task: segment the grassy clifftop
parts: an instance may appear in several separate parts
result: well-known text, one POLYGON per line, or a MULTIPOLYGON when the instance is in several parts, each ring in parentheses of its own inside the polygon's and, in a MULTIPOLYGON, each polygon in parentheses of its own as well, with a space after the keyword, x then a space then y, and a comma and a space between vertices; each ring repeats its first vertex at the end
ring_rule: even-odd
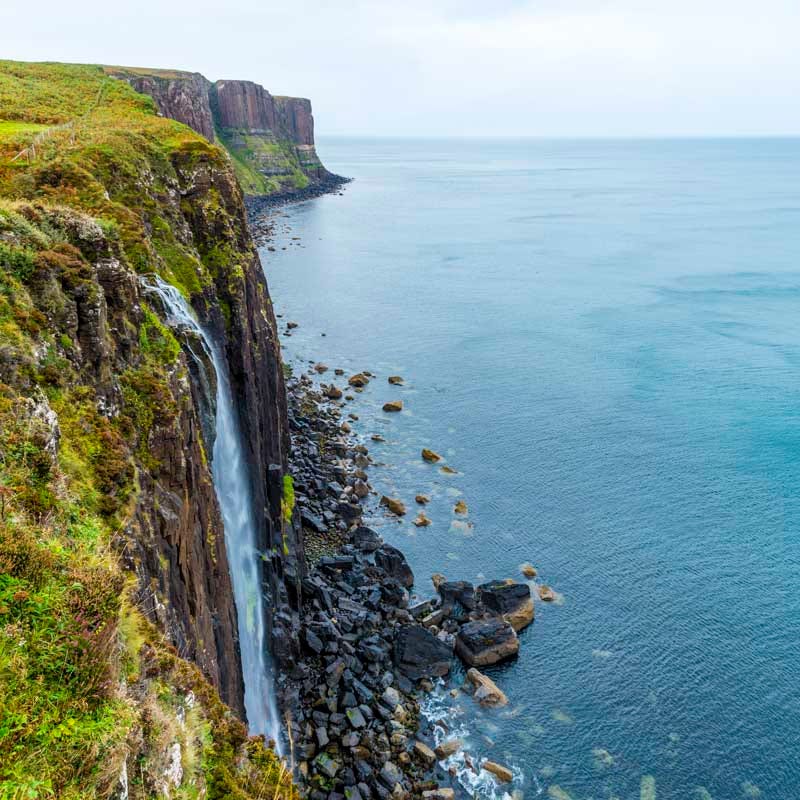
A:
MULTIPOLYGON (((138 291, 137 273, 158 273, 200 304, 220 298, 220 286, 235 293, 250 253, 240 196, 226 153, 181 124, 157 116, 152 102, 98 67, 0 62, 0 798, 165 797, 293 797, 292 780, 269 749, 247 737, 245 728, 214 689, 216 657, 204 655, 214 643, 200 643, 189 661, 175 648, 164 626, 154 624, 153 608, 170 621, 178 614, 163 576, 178 568, 168 545, 151 532, 164 574, 152 573, 134 548, 150 517, 158 515, 156 496, 176 492, 189 468, 200 493, 209 481, 182 348, 138 291)), ((208 540, 193 544, 212 566, 224 553, 207 525, 208 540)), ((182 620, 188 631, 201 629, 198 617, 182 620)), ((224 322, 226 309, 208 309, 224 322)))

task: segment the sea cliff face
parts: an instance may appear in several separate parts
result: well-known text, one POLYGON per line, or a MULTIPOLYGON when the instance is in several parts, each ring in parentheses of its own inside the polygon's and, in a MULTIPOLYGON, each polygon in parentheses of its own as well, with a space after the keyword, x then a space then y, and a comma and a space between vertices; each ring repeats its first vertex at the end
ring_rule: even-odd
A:
POLYGON ((211 141, 219 140, 231 154, 238 179, 248 194, 265 195, 281 192, 304 190, 317 184, 330 182, 333 177, 324 167, 315 152, 314 125, 311 103, 307 99, 273 95, 262 86, 251 81, 237 80, 223 80, 212 83, 198 73, 109 67, 107 73, 126 81, 138 91, 152 97, 160 113, 187 125, 211 141))
MULTIPOLYGON (((211 463, 214 409, 194 374, 197 349, 188 334, 165 326, 162 308, 142 289, 146 275, 155 274, 179 289, 225 354, 253 476, 252 496, 265 568, 264 603, 277 640, 292 641, 303 548, 287 503, 288 439, 283 372, 268 288, 248 230, 242 193, 226 152, 182 124, 157 116, 154 101, 96 67, 0 62, 0 414, 0 698, 4 721, 23 720, 0 739, 0 788, 47 786, 53 796, 81 793, 137 798, 191 792, 211 797, 260 795, 266 785, 288 798, 294 789, 270 752, 246 737, 237 617, 211 463)), ((145 83, 176 116, 191 111, 199 129, 210 119, 192 99, 206 84, 195 75, 178 83, 166 78, 145 83)))

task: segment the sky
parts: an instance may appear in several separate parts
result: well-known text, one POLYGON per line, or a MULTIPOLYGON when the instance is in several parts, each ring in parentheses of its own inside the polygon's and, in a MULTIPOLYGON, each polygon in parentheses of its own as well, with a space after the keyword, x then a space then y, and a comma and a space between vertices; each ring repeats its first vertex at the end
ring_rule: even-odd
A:
POLYGON ((800 0, 379 0, 215 0, 121 0, 0 0, 0 58, 175 68, 201 72, 210 79, 251 79, 273 92, 311 98, 318 135, 443 136, 727 136, 800 134, 800 0))

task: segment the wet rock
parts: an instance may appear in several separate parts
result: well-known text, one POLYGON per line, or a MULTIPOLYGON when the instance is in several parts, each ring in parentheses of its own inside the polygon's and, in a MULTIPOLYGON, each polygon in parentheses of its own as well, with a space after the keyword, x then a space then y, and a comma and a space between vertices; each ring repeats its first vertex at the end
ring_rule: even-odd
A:
POLYGON ((458 474, 456 469, 446 465, 441 467, 440 468, 440 473, 448 475, 453 475, 458 474))
POLYGON ((384 437, 379 434, 372 434, 371 437, 370 437, 372 441, 379 442, 384 442, 386 441, 384 437))
POLYGON ((545 585, 540 585, 538 589, 539 596, 541 600, 547 602, 553 602, 556 598, 556 594, 549 586, 545 585))
POLYGON ((519 648, 519 641, 513 627, 499 616, 486 620, 478 620, 468 623, 461 628, 456 638, 455 650, 458 655, 467 665, 476 667, 492 665, 517 655, 519 648))
POLYGON ((433 463, 440 461, 442 457, 434 451, 427 448, 423 448, 421 452, 422 457, 426 462, 433 463))
POLYGON ((443 742, 435 748, 435 754, 438 760, 442 761, 450 757, 460 751, 463 746, 462 740, 455 738, 443 742))
POLYGON ((291 330, 294 329, 298 328, 299 326, 297 322, 289 321, 286 324, 287 329, 291 330))
POLYGON ((419 512, 413 521, 413 524, 418 527, 428 527, 431 523, 431 519, 426 516, 423 512, 419 512))
POLYGON ((385 507, 392 513, 398 516, 406 515, 406 506, 398 499, 385 496, 381 496, 380 505, 385 507))
POLYGON ((508 704, 508 699, 504 692, 500 689, 492 679, 480 672, 475 668, 470 668, 467 673, 467 680, 472 687, 472 697, 481 705, 493 707, 502 706, 508 704))
POLYGON ((341 390, 333 384, 330 384, 325 390, 325 396, 330 399, 337 400, 342 398, 343 394, 341 390))
POLYGON ((422 796, 424 800, 455 800, 455 791, 453 788, 445 787, 439 787, 439 788, 423 791, 422 796))
POLYGON ((395 401, 390 401, 384 404, 382 408, 383 412, 400 412, 403 408, 403 404, 402 400, 397 400, 395 401))
POLYGON ((344 375, 344 370, 339 368, 337 368, 334 370, 334 374, 338 376, 340 376, 344 375))
POLYGON ((472 583, 465 581, 448 581, 439 581, 435 587, 441 598, 443 608, 447 614, 451 613, 456 603, 464 607, 468 611, 473 611, 476 607, 475 592, 472 583))
POLYGON ((529 579, 535 578, 538 574, 536 568, 532 564, 528 563, 521 564, 520 570, 523 575, 524 576, 529 579))
POLYGON ((348 384, 351 386, 361 388, 365 386, 369 383, 369 378, 363 373, 358 373, 351 376, 348 380, 348 384))
POLYGON ((509 768, 495 762, 486 760, 482 765, 482 768, 496 777, 498 781, 504 783, 511 782, 513 778, 513 774, 509 768))
POLYGON ((354 494, 361 499, 368 497, 369 493, 369 488, 367 484, 362 480, 359 479, 354 482, 353 487, 354 494))
POLYGON ((454 513, 461 515, 466 515, 468 512, 468 507, 466 503, 462 500, 458 500, 454 507, 454 513))
POLYGON ((478 587, 480 604, 490 613, 500 615, 513 626, 515 631, 520 631, 534 620, 534 607, 529 585, 508 580, 505 581, 494 581, 483 584, 478 587))
POLYGON ((414 582, 414 575, 403 553, 395 547, 384 543, 382 546, 375 551, 375 563, 391 578, 395 580, 402 586, 408 588, 412 586, 414 582))
POLYGON ((396 637, 394 651, 394 662, 398 670, 413 681, 425 678, 445 676, 451 669, 452 646, 439 639, 423 626, 419 625, 406 625, 401 628, 396 637))
POLYGON ((322 374, 328 371, 329 367, 322 363, 318 363, 314 365, 314 369, 318 374, 322 374))
POLYGON ((402 385, 404 381, 401 376, 394 375, 388 377, 388 383, 394 385, 402 385))

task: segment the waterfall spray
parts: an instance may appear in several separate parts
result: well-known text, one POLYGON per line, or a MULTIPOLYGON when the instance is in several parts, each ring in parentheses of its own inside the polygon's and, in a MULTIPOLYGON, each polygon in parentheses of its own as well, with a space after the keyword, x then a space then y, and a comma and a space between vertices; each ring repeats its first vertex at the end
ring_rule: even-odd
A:
MULTIPOLYGON (((157 295, 163 303, 167 317, 166 322, 173 328, 190 330, 198 335, 216 373, 216 430, 212 461, 212 476, 224 524, 224 535, 236 607, 244 687, 245 709, 251 734, 264 734, 274 739, 279 753, 281 749, 280 727, 272 678, 272 670, 268 652, 262 593, 262 577, 261 558, 256 546, 257 528, 253 507, 250 470, 245 455, 242 435, 234 402, 226 361, 220 348, 199 323, 193 311, 179 291, 156 276, 148 276, 143 281, 145 291, 157 295)), ((201 372, 204 368, 201 361, 189 350, 201 372)), ((205 386, 211 385, 206 377, 205 386)))

